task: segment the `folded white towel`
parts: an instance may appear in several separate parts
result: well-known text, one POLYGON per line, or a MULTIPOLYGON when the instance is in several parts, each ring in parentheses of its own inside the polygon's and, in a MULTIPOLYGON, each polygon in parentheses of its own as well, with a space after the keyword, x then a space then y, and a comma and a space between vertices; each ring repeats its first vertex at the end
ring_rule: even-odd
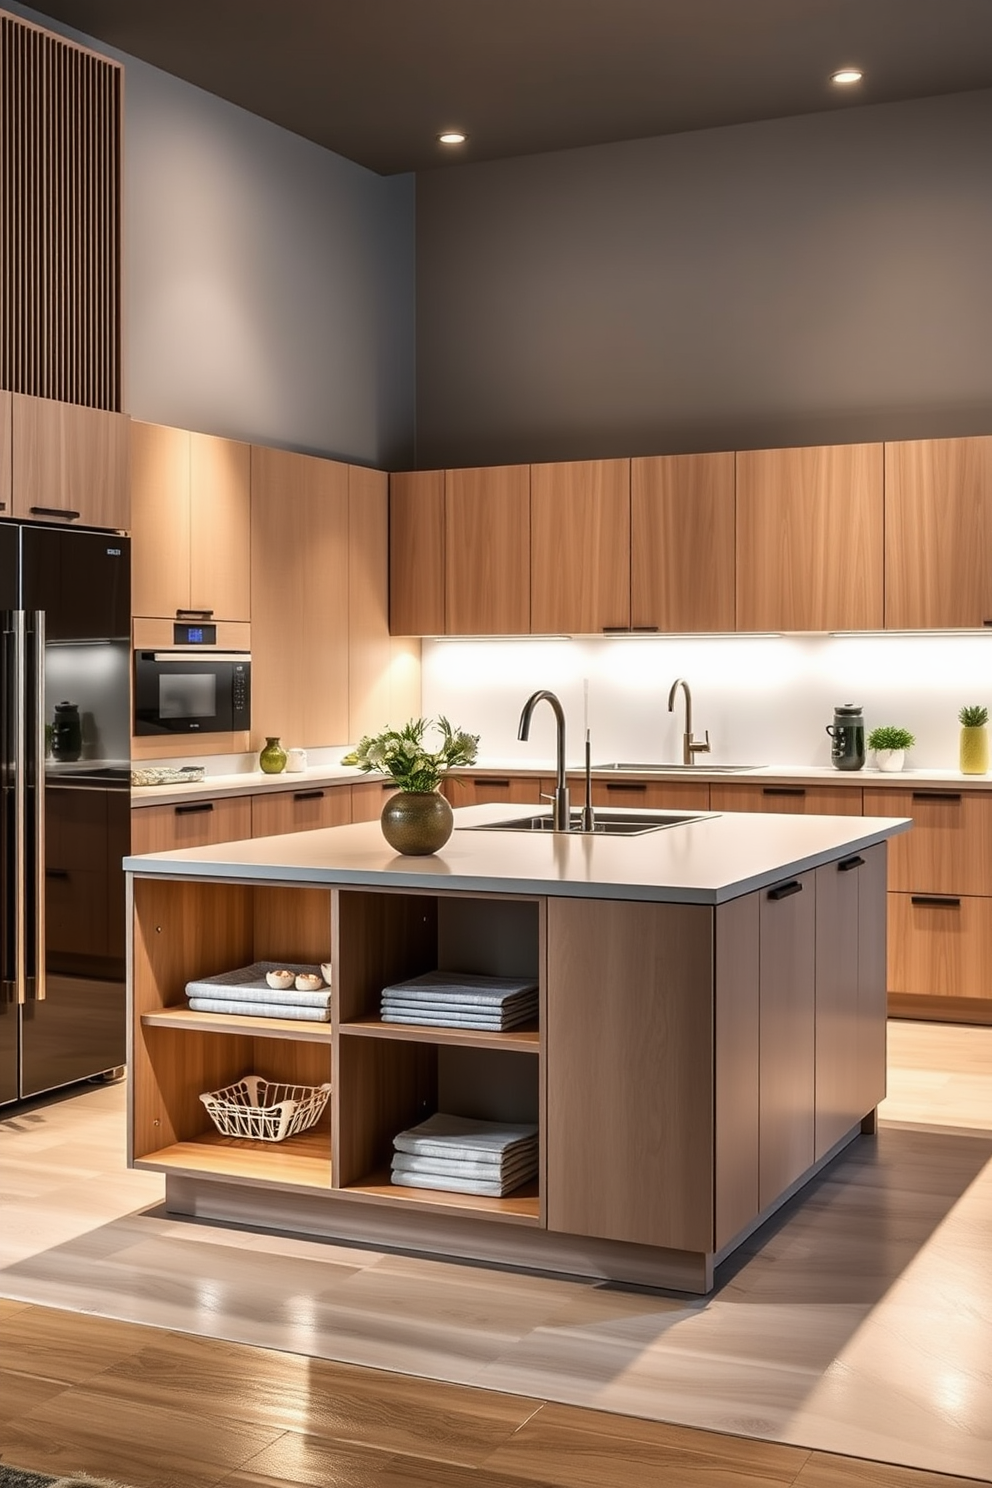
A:
POLYGON ((487 1154, 498 1158, 507 1156, 514 1149, 523 1144, 536 1142, 539 1127, 532 1123, 515 1124, 486 1121, 438 1112, 417 1125, 396 1135, 393 1143, 395 1150, 424 1155, 450 1156, 462 1159, 487 1154))
POLYGON ((296 1006, 292 1005, 254 1002, 250 1003, 209 998, 189 997, 189 1006, 191 1010, 200 1012, 266 1018, 281 1018, 294 1020, 328 1022, 332 1016, 329 1008, 296 1006))
POLYGON ((485 1196, 504 1197, 522 1185, 520 1181, 511 1178, 507 1183, 497 1182, 488 1182, 482 1179, 449 1177, 440 1178, 418 1173, 403 1172, 391 1174, 391 1181, 394 1185, 422 1189, 431 1189, 450 1192, 460 1192, 485 1196))
POLYGON ((405 997, 437 1002, 439 995, 447 999, 450 995, 458 1000, 488 1006, 500 1006, 537 988, 537 982, 531 979, 492 977, 459 972, 446 972, 435 970, 405 981, 390 985, 383 989, 383 998, 399 992, 405 997))
POLYGON ((436 1157, 428 1157, 398 1152, 394 1153, 391 1164, 392 1172, 415 1172, 440 1176, 479 1177, 491 1182, 500 1181, 505 1182, 511 1178, 522 1181, 538 1172, 537 1150, 509 1158, 506 1162, 495 1162, 479 1160, 458 1160, 436 1157))

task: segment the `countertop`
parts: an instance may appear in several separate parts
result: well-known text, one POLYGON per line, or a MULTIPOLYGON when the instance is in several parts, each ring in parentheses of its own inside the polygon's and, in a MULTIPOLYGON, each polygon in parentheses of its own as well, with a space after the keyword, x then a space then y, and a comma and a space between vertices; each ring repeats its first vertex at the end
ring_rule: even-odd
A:
POLYGON ((856 853, 910 827, 908 819, 741 813, 682 813, 687 821, 636 837, 473 830, 469 828, 532 815, 534 807, 491 804, 459 809, 455 814, 456 829, 442 851, 430 857, 401 857, 391 851, 377 821, 124 859, 125 869, 136 874, 313 885, 363 885, 715 905, 790 878, 841 856, 856 853))
MULTIPOLYGON (((883 772, 869 765, 858 771, 840 771, 830 766, 767 765, 729 772, 699 764, 687 769, 638 771, 592 770, 596 781, 622 780, 717 783, 756 782, 765 784, 850 786, 909 790, 929 786, 968 790, 988 789, 992 784, 992 776, 962 775, 958 770, 906 769, 900 772, 883 772)), ((208 777, 195 784, 131 788, 132 807, 180 803, 185 801, 268 792, 303 790, 368 781, 379 783, 385 777, 338 765, 270 775, 257 770, 208 777)), ((526 766, 503 759, 483 759, 470 768, 453 770, 450 775, 514 776, 548 778, 555 775, 555 761, 537 762, 530 760, 526 766)), ((582 774, 578 764, 568 766, 570 787, 575 798, 574 780, 582 774)))

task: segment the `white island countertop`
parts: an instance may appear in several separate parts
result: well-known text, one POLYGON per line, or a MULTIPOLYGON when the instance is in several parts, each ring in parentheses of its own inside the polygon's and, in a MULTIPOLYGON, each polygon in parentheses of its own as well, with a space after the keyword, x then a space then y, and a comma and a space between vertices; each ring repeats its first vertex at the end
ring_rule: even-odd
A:
MULTIPOLYGON (((664 817, 683 816, 685 821, 637 836, 473 829, 482 825, 535 815, 533 807, 490 804, 456 810, 454 833, 438 854, 421 857, 399 856, 385 842, 378 821, 126 858, 125 870, 140 875, 322 886, 341 885, 631 900, 714 905, 779 882, 848 854, 854 854, 912 826, 908 819, 747 813, 653 813, 664 817)), ((612 809, 609 815, 653 815, 612 809)))

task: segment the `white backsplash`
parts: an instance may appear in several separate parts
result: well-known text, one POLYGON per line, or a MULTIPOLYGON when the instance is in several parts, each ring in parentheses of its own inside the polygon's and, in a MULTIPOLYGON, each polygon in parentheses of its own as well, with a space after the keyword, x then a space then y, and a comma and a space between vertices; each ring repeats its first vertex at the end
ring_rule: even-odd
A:
POLYGON ((676 677, 685 677, 693 694, 693 729, 699 739, 709 729, 713 763, 813 766, 830 765, 830 739, 825 730, 836 704, 853 701, 863 706, 867 728, 887 723, 908 727, 918 741, 907 757, 907 768, 957 770, 960 706, 975 703, 992 706, 992 632, 964 633, 613 638, 425 641, 423 647, 423 711, 428 717, 440 714, 481 737, 480 760, 494 764, 545 765, 554 755, 554 719, 548 707, 535 711, 529 743, 517 742, 520 710, 531 691, 547 687, 559 695, 566 713, 568 765, 582 764, 585 722, 584 685, 586 681, 593 761, 681 761, 682 696, 673 715, 666 710, 669 690, 676 677))

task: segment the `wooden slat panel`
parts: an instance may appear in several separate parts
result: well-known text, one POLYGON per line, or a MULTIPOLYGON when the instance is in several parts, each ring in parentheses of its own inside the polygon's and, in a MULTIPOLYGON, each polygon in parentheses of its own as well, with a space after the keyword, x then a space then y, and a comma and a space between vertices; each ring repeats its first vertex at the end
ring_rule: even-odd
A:
POLYGON ((0 386, 40 397, 118 412, 121 406, 121 291, 120 200, 122 131, 122 68, 117 63, 5 13, 0 24, 0 386))
MULTIPOLYGON (((0 391, 0 514, 10 515, 12 504, 11 473, 11 419, 12 399, 10 394, 0 391)), ((3 281, 3 271, 0 265, 0 287, 3 281)), ((2 234, 0 234, 0 252, 2 252, 2 234)))

